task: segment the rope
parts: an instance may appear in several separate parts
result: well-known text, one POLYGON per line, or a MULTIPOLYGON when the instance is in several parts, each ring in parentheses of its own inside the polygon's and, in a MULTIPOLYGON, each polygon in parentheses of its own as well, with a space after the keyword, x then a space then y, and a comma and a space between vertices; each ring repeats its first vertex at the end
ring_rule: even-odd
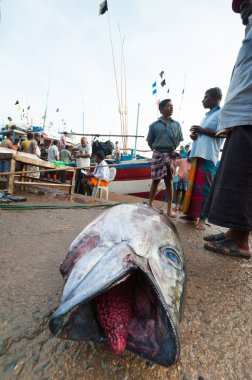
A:
POLYGON ((118 203, 110 204, 106 204, 86 205, 30 205, 4 204, 0 204, 0 209, 7 210, 35 210, 56 209, 89 209, 96 208, 109 207, 113 207, 120 204, 124 204, 119 202, 118 203))

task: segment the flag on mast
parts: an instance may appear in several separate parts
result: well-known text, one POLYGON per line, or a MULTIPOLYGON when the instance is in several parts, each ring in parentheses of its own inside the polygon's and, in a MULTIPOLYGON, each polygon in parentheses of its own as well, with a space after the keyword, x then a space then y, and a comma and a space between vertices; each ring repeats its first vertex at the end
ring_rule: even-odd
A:
POLYGON ((152 90, 153 88, 152 93, 153 95, 157 93, 157 87, 156 89, 157 83, 158 82, 154 82, 152 85, 152 90))
POLYGON ((166 81, 167 80, 163 79, 160 84, 163 88, 166 84, 166 81))
POLYGON ((102 1, 101 5, 100 3, 99 15, 101 15, 105 14, 108 10, 107 0, 103 1, 102 1))
POLYGON ((21 106, 18 100, 15 102, 16 110, 18 110, 18 112, 21 108, 21 106))

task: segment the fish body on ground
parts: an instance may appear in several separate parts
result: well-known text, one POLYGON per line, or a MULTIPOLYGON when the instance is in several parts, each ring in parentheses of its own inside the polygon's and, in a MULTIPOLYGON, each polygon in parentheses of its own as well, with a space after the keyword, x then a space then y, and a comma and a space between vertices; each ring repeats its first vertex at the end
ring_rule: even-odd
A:
POLYGON ((180 349, 180 340, 179 327, 182 316, 185 292, 186 275, 183 251, 175 227, 168 218, 149 206, 141 204, 125 204, 115 206, 101 215, 90 224, 78 235, 69 248, 68 253, 60 268, 65 283, 61 301, 49 324, 50 330, 54 335, 67 339, 79 340, 90 339, 96 342, 107 342, 114 353, 118 354, 126 349, 146 359, 164 366, 170 366, 178 360, 180 349))

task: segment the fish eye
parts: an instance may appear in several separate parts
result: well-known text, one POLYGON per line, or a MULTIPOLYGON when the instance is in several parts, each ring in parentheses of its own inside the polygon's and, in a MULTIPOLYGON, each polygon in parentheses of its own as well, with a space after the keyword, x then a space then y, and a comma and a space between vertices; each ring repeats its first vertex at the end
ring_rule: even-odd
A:
POLYGON ((159 253, 160 257, 165 264, 171 265, 175 267, 180 268, 181 266, 181 260, 179 256, 175 250, 169 247, 170 248, 162 248, 159 253))

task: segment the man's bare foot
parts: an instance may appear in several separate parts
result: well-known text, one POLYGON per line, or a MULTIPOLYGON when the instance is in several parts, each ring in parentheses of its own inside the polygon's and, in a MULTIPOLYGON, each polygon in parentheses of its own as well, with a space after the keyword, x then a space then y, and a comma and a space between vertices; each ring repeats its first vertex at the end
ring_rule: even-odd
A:
POLYGON ((152 208, 160 214, 163 214, 165 212, 161 209, 163 208, 158 208, 154 206, 151 204, 152 205, 148 204, 150 205, 148 206, 152 208))
POLYGON ((180 216, 180 219, 191 221, 197 221, 197 218, 192 217, 188 215, 184 215, 180 216))
POLYGON ((205 221, 200 219, 199 220, 195 228, 199 230, 205 230, 205 221))
POLYGON ((176 218, 177 215, 171 211, 168 212, 167 210, 167 216, 171 218, 176 218))

